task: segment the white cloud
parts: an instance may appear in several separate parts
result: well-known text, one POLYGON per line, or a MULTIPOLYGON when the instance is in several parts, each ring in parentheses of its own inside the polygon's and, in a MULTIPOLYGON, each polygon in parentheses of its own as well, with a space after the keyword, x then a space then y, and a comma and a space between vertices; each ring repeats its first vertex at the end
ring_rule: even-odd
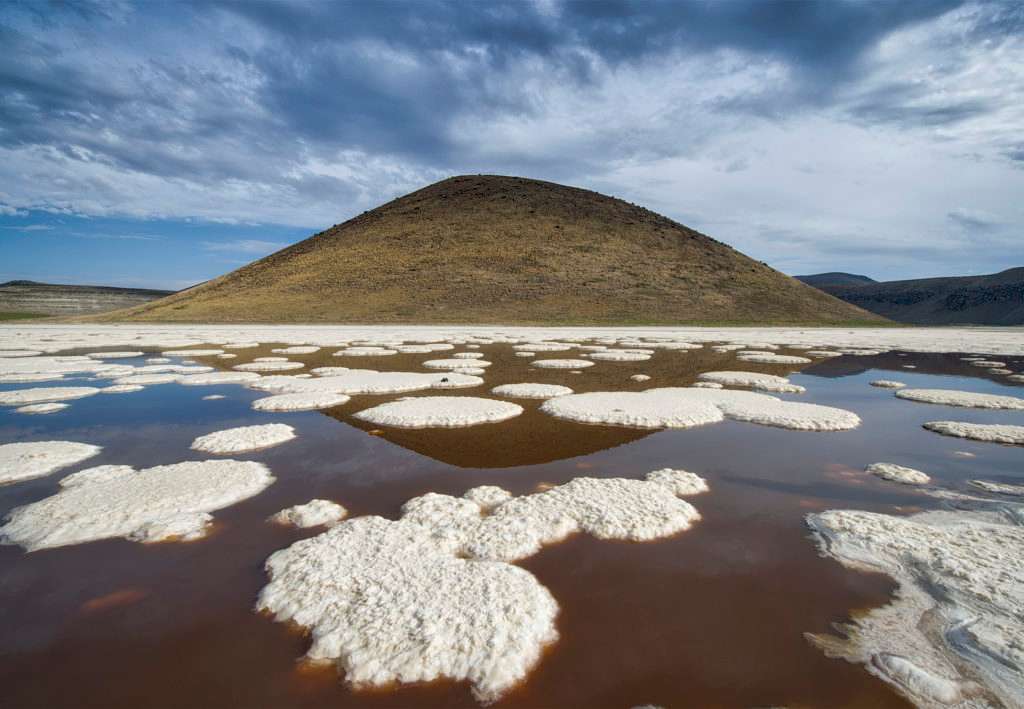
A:
POLYGON ((201 243, 202 249, 213 252, 235 252, 249 254, 267 254, 278 250, 287 246, 284 243, 256 240, 241 239, 221 242, 215 242, 205 241, 201 243))

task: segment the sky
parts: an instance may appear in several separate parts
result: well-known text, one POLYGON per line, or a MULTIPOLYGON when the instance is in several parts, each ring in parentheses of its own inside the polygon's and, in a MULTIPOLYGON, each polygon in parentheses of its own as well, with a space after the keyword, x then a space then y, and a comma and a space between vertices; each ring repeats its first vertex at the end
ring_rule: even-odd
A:
POLYGON ((178 289, 219 275, 426 184, 460 173, 514 174, 589 188, 649 207, 790 274, 848 270, 882 280, 995 272, 1024 264, 1024 4, 1017 2, 898 1, 868 2, 673 1, 361 2, 6 2, 0 9, 0 278, 178 289))

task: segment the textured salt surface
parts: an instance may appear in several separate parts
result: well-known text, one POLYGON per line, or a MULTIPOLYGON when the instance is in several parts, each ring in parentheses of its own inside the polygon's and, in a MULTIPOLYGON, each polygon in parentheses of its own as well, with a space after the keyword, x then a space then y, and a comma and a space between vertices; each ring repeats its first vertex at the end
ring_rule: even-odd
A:
POLYGON ((763 391, 794 393, 802 393, 806 391, 804 387, 790 383, 787 378, 763 373, 736 371, 715 371, 699 374, 699 380, 718 383, 724 386, 745 387, 763 391))
POLYGON ((122 377, 115 379, 115 385, 134 386, 142 386, 168 384, 177 382, 183 377, 178 374, 172 374, 165 373, 161 374, 139 374, 122 377))
POLYGON ((952 390, 938 389, 902 389, 896 391, 895 395, 900 398, 918 402, 962 407, 996 409, 1024 410, 1024 398, 1009 396, 952 390))
POLYGON ((573 390, 571 388, 559 385, 530 383, 504 384, 494 388, 490 392, 496 395, 513 398, 536 399, 545 399, 572 394, 573 390))
POLYGON ((630 376, 630 381, 643 382, 648 381, 652 378, 648 375, 642 374, 635 374, 630 376))
POLYGON ((56 441, 41 441, 13 443, 0 445, 0 484, 9 483, 44 476, 57 470, 80 462, 98 454, 102 449, 98 446, 76 442, 56 441))
POLYGON ((573 359, 543 359, 531 362, 532 366, 540 368, 563 369, 579 369, 593 366, 595 363, 587 360, 573 359))
POLYGON ((592 360, 623 362, 633 362, 650 360, 651 356, 649 353, 643 352, 616 350, 602 350, 604 351, 593 352, 588 355, 592 360))
POLYGON ((769 395, 750 392, 717 390, 693 387, 651 389, 644 392, 598 392, 571 395, 548 400, 541 405, 540 410, 556 417, 585 423, 615 425, 645 428, 684 428, 718 422, 726 417, 737 420, 798 430, 815 431, 837 431, 851 429, 859 425, 860 419, 853 413, 842 409, 811 404, 783 401, 769 395))
POLYGON ((293 506, 280 511, 269 518, 273 523, 303 528, 318 526, 332 526, 347 516, 347 510, 342 506, 332 501, 320 499, 314 499, 307 503, 293 506))
POLYGON ((697 487, 691 475, 683 471, 659 471, 655 481, 580 478, 542 493, 516 498, 493 486, 471 489, 461 498, 431 493, 408 501, 398 522, 370 516, 339 523, 326 532, 273 554, 266 563, 270 581, 260 594, 258 608, 311 629, 312 644, 306 656, 313 660, 335 660, 349 683, 358 686, 431 681, 440 678, 470 681, 479 700, 492 701, 523 679, 540 659, 543 648, 558 638, 554 622, 559 608, 550 593, 529 572, 505 562, 525 557, 579 530, 604 538, 648 540, 683 531, 699 518, 699 514, 672 491, 697 487))
MULTIPOLYGON (((381 394, 402 393, 433 388, 468 388, 483 384, 483 379, 476 376, 454 373, 381 372, 370 370, 349 370, 342 373, 305 380, 285 376, 277 377, 265 377, 261 380, 250 384, 250 388, 278 393, 330 392, 349 394, 381 394)), ((320 372, 334 368, 320 368, 320 372)))
POLYGON ((260 379, 260 374, 253 372, 212 372, 214 373, 200 374, 182 377, 178 383, 188 386, 199 386, 233 384, 248 384, 260 379))
POLYGON ((870 382, 870 385, 875 387, 893 389, 900 389, 906 386, 904 383, 898 381, 888 380, 875 380, 870 382))
POLYGON ((742 361, 754 363, 775 364, 803 364, 812 363, 811 359, 805 357, 789 355, 779 355, 771 353, 750 353, 746 354, 740 353, 736 358, 742 361))
POLYGON ((301 362, 279 361, 264 361, 260 362, 254 361, 252 362, 234 366, 233 369, 242 372, 263 372, 284 371, 300 369, 306 366, 301 362))
POLYGON ((1001 483, 979 480, 970 480, 969 483, 974 486, 989 492, 1014 496, 1024 496, 1024 485, 1001 483))
POLYGON ((100 392, 100 388, 92 387, 39 387, 6 391, 0 392, 0 405, 13 406, 20 406, 29 404, 78 399, 94 395, 100 392))
POLYGON ((1024 569, 1018 561, 1024 557, 1024 529, 1019 524, 1021 516, 1019 505, 1016 515, 966 511, 925 513, 904 518, 869 512, 835 510, 807 516, 821 551, 854 568, 883 571, 900 582, 900 590, 892 604, 864 613, 844 628, 845 638, 814 635, 812 639, 830 655, 865 664, 869 671, 892 684, 912 701, 923 706, 1024 706, 1024 622, 1024 569))
POLYGON ((384 404, 356 413, 356 418, 379 425, 406 428, 461 427, 501 421, 520 415, 524 410, 520 406, 507 402, 475 397, 438 397, 409 398, 384 404))
POLYGON ((38 373, 25 373, 23 374, 6 374, 0 375, 0 383, 32 383, 58 380, 63 378, 64 374, 38 373))
POLYGON ((54 413, 70 407, 65 403, 49 402, 51 403, 45 403, 31 404, 14 409, 17 413, 30 414, 45 414, 54 413))
POLYGON ((893 482, 911 485, 920 485, 930 483, 930 478, 927 474, 915 469, 890 463, 875 463, 867 466, 866 471, 871 474, 893 482))
POLYGON ((229 454, 257 450, 278 445, 291 440, 296 437, 292 426, 278 423, 238 427, 215 432, 196 438, 191 445, 191 449, 216 454, 229 454))
POLYGON ((345 404, 351 399, 348 395, 329 392, 305 392, 301 393, 281 394, 259 399, 252 402, 252 408, 261 411, 297 411, 323 409, 345 404))
POLYGON ((276 354, 288 355, 295 354, 310 354, 319 351, 321 348, 317 346, 307 346, 303 345, 301 346, 289 346, 289 347, 273 349, 272 352, 276 354))
POLYGON ((107 394, 116 394, 131 393, 143 390, 145 387, 138 384, 118 384, 109 386, 100 389, 100 393, 107 394))
POLYGON ((473 361, 469 361, 462 359, 450 358, 452 359, 446 359, 428 360, 423 362, 423 366, 429 369, 460 369, 468 367, 479 368, 484 368, 490 366, 492 362, 478 359, 473 361))
POLYGON ((215 461, 195 461, 155 467, 136 472, 125 466, 104 466, 83 472, 77 481, 72 475, 64 481, 61 491, 55 495, 14 510, 6 524, 0 528, 0 538, 5 543, 19 545, 30 551, 120 536, 145 543, 175 538, 194 539, 204 535, 212 519, 209 513, 256 495, 275 481, 269 469, 261 463, 249 461, 219 460, 215 461))
POLYGON ((925 429, 945 435, 980 441, 1010 444, 1024 445, 1024 426, 997 424, 984 424, 950 421, 936 421, 923 424, 925 429))

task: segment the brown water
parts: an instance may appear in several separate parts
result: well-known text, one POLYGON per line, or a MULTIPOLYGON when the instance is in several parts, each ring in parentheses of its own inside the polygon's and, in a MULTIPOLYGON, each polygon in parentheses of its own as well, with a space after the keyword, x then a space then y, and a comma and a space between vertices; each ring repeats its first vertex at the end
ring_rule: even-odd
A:
MULTIPOLYGON (((273 511, 317 497, 338 500, 354 515, 377 514, 394 518, 405 500, 429 490, 457 495, 478 484, 497 484, 519 494, 584 475, 638 477, 659 467, 685 468, 706 477, 712 492, 690 499, 704 517, 691 531, 651 543, 608 542, 577 535, 522 562, 559 600, 559 639, 523 684, 496 703, 500 707, 629 707, 647 702, 672 707, 905 707, 893 690, 855 665, 827 658, 805 640, 804 633, 825 633, 856 610, 885 603, 894 589, 887 577, 853 572, 818 556, 802 522, 806 512, 839 507, 906 513, 936 503, 916 490, 880 481, 860 472, 867 463, 886 460, 923 468, 944 484, 960 487, 967 478, 1010 479, 1021 474, 1022 449, 940 437, 919 428, 922 421, 946 418, 984 422, 1024 423, 1021 412, 988 412, 913 404, 866 384, 881 375, 917 385, 1017 393, 953 356, 847 357, 811 365, 793 379, 809 388, 807 394, 784 397, 846 407, 865 419, 861 429, 838 433, 802 433, 729 422, 683 431, 654 432, 572 424, 537 413, 538 402, 520 402, 528 411, 512 421, 459 430, 373 431, 350 414, 394 397, 356 396, 345 406, 323 413, 260 414, 248 405, 264 394, 235 386, 206 387, 154 386, 136 394, 86 398, 57 414, 36 418, 0 411, 0 442, 58 439, 89 441, 106 447, 99 457, 41 479, 0 487, 0 513, 53 493, 61 476, 104 462, 141 466, 209 457, 187 450, 194 436, 246 423, 281 421, 297 427, 296 441, 241 457, 266 462, 279 480, 261 495, 215 514, 216 533, 201 542, 149 545, 113 540, 25 554, 17 547, 0 547, 0 705, 7 707, 475 707, 467 684, 450 682, 352 692, 333 668, 312 668, 299 662, 309 643, 300 632, 251 610, 266 578, 261 565, 270 553, 318 530, 293 531, 264 522, 273 511), (201 401, 210 393, 225 394, 225 401, 201 401)), ((484 388, 414 394, 481 395, 497 384, 524 381, 563 383, 579 391, 685 385, 707 369, 747 369, 787 375, 793 369, 736 363, 731 354, 660 352, 648 363, 600 362, 581 374, 533 369, 504 345, 479 349, 491 362, 484 388), (653 376, 650 382, 632 383, 627 377, 639 371, 653 376)), ((311 364, 421 371, 421 362, 445 354, 355 358, 292 356, 311 364)), ((233 365, 270 352, 268 347, 242 351, 233 365)))

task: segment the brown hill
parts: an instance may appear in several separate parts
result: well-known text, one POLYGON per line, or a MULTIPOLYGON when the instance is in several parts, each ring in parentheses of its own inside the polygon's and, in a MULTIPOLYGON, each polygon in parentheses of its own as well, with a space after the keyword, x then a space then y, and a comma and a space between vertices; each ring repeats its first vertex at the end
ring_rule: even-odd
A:
POLYGON ((816 323, 885 322, 882 318, 852 306, 747 257, 724 244, 641 207, 594 192, 536 180, 498 176, 463 176, 447 179, 390 202, 228 274, 169 297, 99 319, 211 322, 351 322, 559 324, 580 323, 816 323))

